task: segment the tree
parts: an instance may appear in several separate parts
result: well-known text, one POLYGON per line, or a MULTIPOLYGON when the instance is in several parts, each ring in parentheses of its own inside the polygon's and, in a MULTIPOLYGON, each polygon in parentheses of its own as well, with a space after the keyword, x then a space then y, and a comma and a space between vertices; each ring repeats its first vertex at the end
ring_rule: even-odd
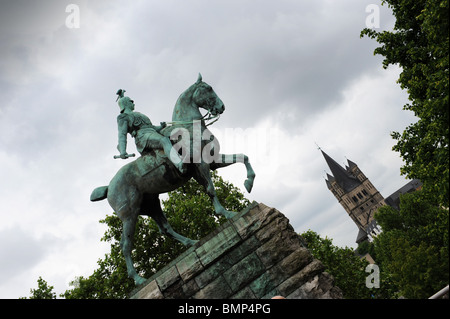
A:
MULTIPOLYGON (((47 282, 41 277, 39 277, 37 281, 38 285, 38 289, 30 289, 31 297, 30 295, 29 299, 56 299, 56 295, 53 291, 54 287, 53 286, 49 286, 47 282)), ((25 296, 24 298, 20 298, 23 299, 27 299, 25 296)))
POLYGON ((448 235, 449 219, 449 211, 435 204, 426 194, 421 191, 402 195, 400 199, 400 206, 399 210, 389 206, 380 207, 374 218, 383 230, 374 240, 375 257, 381 269, 389 273, 394 284, 398 289, 399 295, 409 298, 427 298, 448 284, 449 276, 449 239, 448 235))
MULTIPOLYGON (((133 280, 128 278, 125 261, 121 252, 120 243, 122 228, 122 224, 119 218, 114 214, 108 216, 100 222, 106 224, 108 228, 101 240, 111 243, 111 252, 98 261, 98 267, 89 278, 77 277, 71 284, 74 288, 61 295, 66 298, 83 299, 126 298, 135 287, 133 280)), ((227 220, 223 216, 215 215, 213 207, 202 186, 192 179, 181 188, 167 194, 168 198, 162 201, 162 208, 174 230, 187 237, 194 239, 200 239, 205 236, 227 220)), ((133 255, 134 265, 141 276, 148 278, 184 251, 187 248, 177 241, 160 234, 158 227, 154 221, 150 218, 140 216, 137 222, 133 255)), ((250 203, 238 189, 230 183, 226 182, 214 172, 212 178, 220 201, 227 210, 240 211, 250 203)))
POLYGON ((418 121, 412 124, 401 133, 397 132, 391 134, 397 143, 392 150, 399 152, 405 163, 401 170, 401 174, 411 178, 417 178, 422 181, 424 191, 430 193, 437 203, 445 207, 449 207, 449 107, 449 7, 448 0, 383 0, 382 4, 387 3, 396 18, 394 30, 378 32, 367 28, 361 31, 361 37, 366 35, 375 40, 382 45, 375 49, 374 53, 384 56, 383 67, 386 68, 390 65, 398 64, 402 69, 398 82, 402 88, 407 90, 411 103, 404 106, 404 110, 412 111, 418 117, 418 121))
POLYGON ((335 279, 335 283, 343 292, 344 298, 351 299, 389 298, 390 293, 386 278, 381 277, 380 289, 374 288, 370 289, 366 287, 366 278, 368 274, 365 270, 368 262, 360 258, 352 249, 347 247, 341 248, 333 245, 332 240, 327 238, 322 238, 311 229, 301 234, 307 243, 307 247, 315 258, 321 261, 325 267, 325 271, 331 274, 335 279))

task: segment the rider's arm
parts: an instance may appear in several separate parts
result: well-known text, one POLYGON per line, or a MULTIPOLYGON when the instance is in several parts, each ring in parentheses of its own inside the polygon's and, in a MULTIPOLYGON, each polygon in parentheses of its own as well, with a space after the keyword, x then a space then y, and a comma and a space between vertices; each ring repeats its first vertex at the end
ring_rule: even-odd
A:
POLYGON ((118 144, 117 148, 120 153, 120 155, 126 155, 127 153, 126 151, 127 141, 128 123, 126 114, 121 114, 117 117, 118 129, 118 144))
POLYGON ((166 122, 161 122, 161 125, 159 126, 153 126, 155 130, 159 133, 161 130, 167 126, 166 122))

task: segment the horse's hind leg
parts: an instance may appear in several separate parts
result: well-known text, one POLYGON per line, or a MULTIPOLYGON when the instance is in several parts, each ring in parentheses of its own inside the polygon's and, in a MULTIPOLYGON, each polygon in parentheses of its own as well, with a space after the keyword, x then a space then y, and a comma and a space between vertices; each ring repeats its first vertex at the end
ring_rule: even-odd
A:
POLYGON ((127 188, 119 187, 127 182, 123 180, 123 175, 118 175, 118 179, 111 182, 108 191, 108 201, 115 212, 123 223, 122 235, 120 243, 121 249, 126 262, 128 276, 134 280, 137 285, 144 283, 145 279, 138 275, 133 262, 131 254, 133 247, 135 229, 137 218, 139 214, 142 198, 136 188, 131 186, 127 188))
POLYGON ((133 247, 135 229, 137 218, 137 213, 135 216, 134 214, 123 221, 123 229, 122 236, 120 244, 126 263, 127 268, 128 276, 134 280, 136 285, 144 284, 145 278, 140 277, 134 267, 132 259, 131 254, 133 247))
POLYGON ((158 226, 161 233, 181 242, 184 245, 189 247, 196 243, 197 241, 188 238, 181 235, 174 231, 168 221, 161 208, 160 201, 158 195, 150 195, 145 197, 144 203, 146 212, 148 211, 149 216, 153 218, 158 226))

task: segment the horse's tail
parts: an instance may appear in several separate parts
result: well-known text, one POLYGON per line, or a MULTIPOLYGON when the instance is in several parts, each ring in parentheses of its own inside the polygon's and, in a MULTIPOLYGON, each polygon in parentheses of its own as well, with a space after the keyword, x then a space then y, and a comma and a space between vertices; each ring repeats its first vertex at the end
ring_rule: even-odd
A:
POLYGON ((95 201, 99 201, 104 199, 107 198, 108 188, 108 186, 101 186, 103 187, 98 187, 94 189, 92 193, 91 192, 90 200, 94 202, 95 201))

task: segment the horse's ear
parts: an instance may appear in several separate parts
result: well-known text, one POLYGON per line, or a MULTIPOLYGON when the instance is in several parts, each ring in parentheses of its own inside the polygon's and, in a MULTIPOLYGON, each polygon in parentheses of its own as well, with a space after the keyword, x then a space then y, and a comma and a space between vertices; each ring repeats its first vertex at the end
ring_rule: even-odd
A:
POLYGON ((199 73, 198 77, 197 82, 198 83, 202 82, 202 75, 199 73))

